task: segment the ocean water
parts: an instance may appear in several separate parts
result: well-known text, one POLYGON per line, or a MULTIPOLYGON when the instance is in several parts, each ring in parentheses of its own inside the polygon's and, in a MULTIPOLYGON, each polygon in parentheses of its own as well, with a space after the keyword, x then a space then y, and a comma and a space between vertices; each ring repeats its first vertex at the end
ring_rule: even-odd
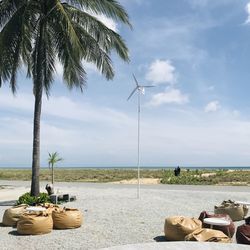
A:
MULTIPOLYGON (((187 166, 182 166, 180 165, 179 167, 182 169, 187 169, 194 170, 198 169, 199 170, 250 170, 250 166, 217 166, 219 167, 213 166, 187 166)), ((81 167, 59 166, 55 166, 58 168, 69 169, 67 168, 74 169, 118 169, 116 170, 122 169, 122 170, 126 169, 130 170, 133 169, 137 169, 137 166, 114 166, 110 167, 106 166, 98 167, 99 166, 89 167, 87 166, 81 167)), ((140 169, 150 170, 154 170, 165 169, 165 170, 172 169, 176 168, 177 166, 145 166, 141 166, 140 169)), ((31 165, 30 167, 22 166, 7 166, 7 163, 6 165, 0 166, 0 169, 31 169, 31 165)), ((49 167, 41 167, 41 169, 45 169, 49 167)))

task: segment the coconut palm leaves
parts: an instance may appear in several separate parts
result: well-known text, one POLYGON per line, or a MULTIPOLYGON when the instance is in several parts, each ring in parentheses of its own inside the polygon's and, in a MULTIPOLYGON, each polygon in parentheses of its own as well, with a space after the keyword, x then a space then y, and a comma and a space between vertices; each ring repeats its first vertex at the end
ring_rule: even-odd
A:
POLYGON ((54 77, 57 60, 63 65, 63 79, 67 86, 71 89, 75 87, 82 91, 86 83, 86 73, 83 66, 83 62, 86 61, 94 64, 107 79, 112 79, 114 75, 112 64, 110 57, 112 51, 115 51, 124 61, 128 61, 128 50, 122 38, 114 31, 105 26, 96 16, 103 15, 130 26, 128 15, 120 4, 114 0, 66 0, 62 1, 58 0, 0 0, 0 87, 3 81, 9 83, 13 93, 16 93, 17 83, 17 74, 21 66, 25 66, 27 70, 27 77, 31 77, 33 81, 33 90, 35 98, 34 118, 32 170, 32 179, 31 192, 34 196, 39 194, 40 143, 40 121, 43 91, 49 96, 54 77))

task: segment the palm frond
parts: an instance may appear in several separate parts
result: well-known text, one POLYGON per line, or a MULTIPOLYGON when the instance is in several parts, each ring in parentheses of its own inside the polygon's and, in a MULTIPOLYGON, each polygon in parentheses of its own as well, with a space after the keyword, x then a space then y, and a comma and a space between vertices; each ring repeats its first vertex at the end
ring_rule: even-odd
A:
POLYGON ((25 4, 26 1, 11 1, 17 8, 8 21, 3 27, 0 33, 0 53, 1 61, 0 78, 5 82, 10 80, 10 84, 13 94, 16 90, 16 79, 17 73, 22 63, 28 65, 32 48, 32 33, 31 20, 33 21, 35 17, 35 10, 31 4, 25 4))
MULTIPOLYGON (((79 40, 72 25, 72 21, 66 12, 64 7, 59 0, 55 0, 56 2, 55 6, 56 6, 51 13, 52 16, 53 14, 53 21, 56 22, 55 21, 62 25, 60 26, 63 27, 64 31, 63 35, 67 37, 67 38, 70 42, 74 50, 77 50, 79 57, 81 56, 81 45, 79 40)), ((54 23, 53 22, 52 26, 56 24, 54 23)))
POLYGON ((37 92, 38 91, 42 91, 43 87, 43 76, 44 70, 43 72, 44 64, 43 66, 44 57, 43 59, 44 51, 44 45, 43 36, 44 34, 43 25, 39 25, 39 30, 36 35, 34 47, 32 55, 32 69, 33 87, 33 91, 35 96, 37 92))
POLYGON ((16 90, 16 76, 18 69, 20 65, 20 55, 22 36, 22 24, 22 16, 25 10, 25 6, 18 9, 1 31, 0 34, 0 49, 1 65, 2 63, 0 75, 3 80, 6 81, 10 80, 10 84, 13 94, 16 90))
POLYGON ((124 8, 115 0, 67 0, 65 1, 79 8, 80 7, 84 9, 85 10, 91 11, 97 14, 103 14, 108 17, 109 17, 118 21, 120 21, 128 25, 132 28, 132 26, 129 21, 129 17, 124 8))
POLYGON ((56 57, 54 48, 52 40, 52 35, 53 35, 49 27, 47 26, 45 26, 45 30, 43 40, 43 59, 44 59, 42 63, 43 63, 43 84, 47 97, 49 97, 49 96, 51 85, 53 81, 54 80, 53 75, 55 71, 55 59, 56 57))
POLYGON ((73 21, 70 18, 65 10, 63 5, 57 3, 58 7, 53 10, 51 14, 53 14, 53 19, 49 21, 51 25, 52 35, 56 53, 59 59, 63 66, 64 70, 63 77, 69 88, 71 89, 74 87, 80 88, 81 92, 82 91, 86 81, 86 73, 81 64, 81 59, 83 56, 85 48, 83 48, 80 41, 75 29, 73 21))
POLYGON ((0 3, 0 27, 2 27, 12 16, 18 8, 20 6, 26 2, 27 1, 7 0, 2 0, 0 3))
POLYGON ((115 49, 118 54, 123 60, 128 61, 129 61, 128 50, 128 49, 125 43, 119 34, 118 34, 104 25, 101 21, 96 18, 88 13, 87 13, 67 4, 64 4, 67 13, 74 22, 82 26, 98 43, 101 47, 102 48, 108 53, 112 50, 110 49, 115 49))
POLYGON ((101 72, 108 80, 112 79, 114 77, 114 73, 111 60, 108 54, 103 50, 101 48, 96 40, 86 32, 86 30, 76 23, 74 23, 74 26, 82 45, 85 49, 85 53, 84 53, 83 57, 87 62, 94 63, 96 66, 101 72))

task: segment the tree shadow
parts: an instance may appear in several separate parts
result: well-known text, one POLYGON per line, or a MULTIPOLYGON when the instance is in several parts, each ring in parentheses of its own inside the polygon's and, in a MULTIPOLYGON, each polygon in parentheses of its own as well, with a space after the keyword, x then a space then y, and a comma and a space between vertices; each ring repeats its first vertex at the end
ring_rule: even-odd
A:
POLYGON ((14 206, 16 204, 16 200, 11 200, 9 201, 2 201, 0 202, 0 206, 14 206))
POLYGON ((160 236, 157 236, 153 239, 157 242, 167 242, 168 241, 164 235, 160 236))

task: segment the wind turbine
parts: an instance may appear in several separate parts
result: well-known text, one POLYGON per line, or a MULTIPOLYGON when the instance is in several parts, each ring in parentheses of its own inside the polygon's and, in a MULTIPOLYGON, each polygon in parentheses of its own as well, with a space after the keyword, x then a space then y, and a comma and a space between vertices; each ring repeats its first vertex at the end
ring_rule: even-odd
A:
POLYGON ((141 94, 145 94, 145 88, 147 88, 156 87, 152 85, 140 85, 137 80, 134 74, 133 73, 133 77, 136 84, 136 86, 127 99, 127 101, 133 96, 136 91, 139 91, 137 92, 138 94, 138 139, 137 158, 137 162, 138 180, 137 197, 138 198, 140 198, 140 118, 141 108, 140 99, 141 94))

